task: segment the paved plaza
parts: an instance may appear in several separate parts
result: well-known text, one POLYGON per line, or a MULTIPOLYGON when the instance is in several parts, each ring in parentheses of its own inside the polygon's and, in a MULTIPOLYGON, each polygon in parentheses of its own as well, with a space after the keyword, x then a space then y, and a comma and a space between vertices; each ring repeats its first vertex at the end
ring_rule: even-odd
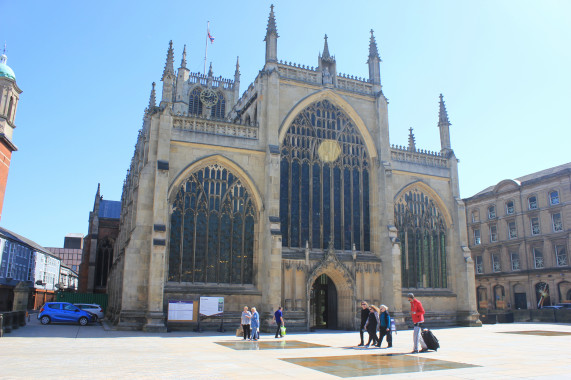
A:
POLYGON ((114 331, 103 323, 82 327, 75 325, 42 325, 33 317, 28 326, 12 331, 0 339, 0 379, 104 379, 132 378, 137 379, 236 379, 240 378, 261 379, 335 379, 344 378, 363 379, 380 376, 384 379, 425 378, 450 379, 505 379, 509 378, 562 379, 571 377, 571 324, 523 323, 488 325, 479 328, 450 328, 434 330, 442 349, 419 354, 410 354, 412 346, 412 330, 399 331, 394 337, 393 348, 355 348, 359 340, 358 332, 337 332, 293 333, 280 340, 263 333, 259 342, 244 341, 230 333, 206 332, 176 332, 156 334, 140 332, 114 331))

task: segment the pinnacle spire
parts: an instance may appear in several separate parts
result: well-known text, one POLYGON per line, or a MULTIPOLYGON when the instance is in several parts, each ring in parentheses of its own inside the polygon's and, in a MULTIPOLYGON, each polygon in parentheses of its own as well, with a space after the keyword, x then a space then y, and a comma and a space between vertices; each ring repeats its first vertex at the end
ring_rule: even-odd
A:
POLYGON ((370 32, 371 34, 369 48, 369 60, 372 59, 376 58, 380 60, 380 59, 376 42, 374 35, 374 32, 371 28, 370 32))
POLYGON ((331 58, 329 51, 327 39, 328 39, 327 34, 325 34, 324 39, 324 47, 322 57, 326 59, 327 59, 331 58))
POLYGON ((152 89, 150 95, 149 103, 148 108, 149 111, 156 107, 156 94, 155 87, 156 83, 154 81, 152 84, 152 89))
POLYGON ((447 112, 443 98, 443 94, 440 94, 439 113, 439 121, 438 125, 452 125, 449 121, 447 112))
POLYGON ((183 52, 181 62, 181 68, 186 68, 187 63, 186 58, 186 45, 185 43, 183 50, 183 52))
POLYGON ((415 140, 415 138, 413 132, 413 127, 409 128, 408 146, 408 150, 413 152, 416 151, 415 140))
POLYGON ((167 75, 170 74, 174 76, 174 54, 172 40, 169 43, 169 47, 167 53, 167 58, 162 78, 163 81, 167 75))
POLYGON ((266 37, 265 40, 272 34, 278 37, 275 17, 274 10, 274 5, 272 4, 270 8, 271 8, 270 14, 268 20, 266 37))
POLYGON ((208 76, 209 77, 213 77, 213 73, 212 62, 211 62, 209 67, 208 76))
POLYGON ((239 60, 239 55, 237 58, 236 65, 235 76, 238 75, 240 75, 240 70, 239 72, 240 67, 239 60))

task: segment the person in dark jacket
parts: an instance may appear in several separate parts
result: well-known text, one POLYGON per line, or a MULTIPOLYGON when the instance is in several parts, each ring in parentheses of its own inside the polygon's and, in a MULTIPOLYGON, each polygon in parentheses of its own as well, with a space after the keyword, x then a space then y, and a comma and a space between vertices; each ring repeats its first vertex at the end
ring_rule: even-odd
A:
POLYGON ((387 338, 388 348, 392 347, 391 319, 386 305, 380 305, 379 309, 381 314, 380 314, 379 340, 377 346, 380 347, 382 343, 384 336, 388 337, 387 338))
POLYGON ((378 345, 378 339, 376 331, 379 324, 379 309, 373 305, 369 305, 369 315, 365 327, 369 335, 369 340, 366 345, 368 348, 372 340, 373 346, 378 345))
POLYGON ((360 334, 360 344, 357 345, 360 346, 364 346, 364 339, 365 325, 367 321, 369 314, 369 307, 367 303, 368 302, 362 301, 361 304, 362 309, 361 312, 360 334))

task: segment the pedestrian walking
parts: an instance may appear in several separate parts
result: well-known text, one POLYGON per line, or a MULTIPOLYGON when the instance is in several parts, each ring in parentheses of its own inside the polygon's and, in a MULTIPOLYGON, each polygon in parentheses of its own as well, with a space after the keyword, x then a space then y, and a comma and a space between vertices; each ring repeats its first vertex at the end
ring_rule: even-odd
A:
POLYGON ((378 347, 380 347, 385 336, 388 344, 387 348, 391 348, 392 346, 391 318, 390 317, 387 306, 383 304, 379 306, 380 313, 379 320, 380 318, 379 332, 379 336, 378 347))
POLYGON ((251 319, 251 314, 248 310, 248 306, 244 306, 244 308, 241 317, 241 323, 243 330, 243 340, 250 339, 251 333, 250 335, 251 319))
POLYGON ((413 339, 413 349, 412 353, 418 353, 422 338, 421 334, 424 321, 424 317, 425 311, 422 304, 419 300, 415 298, 413 293, 408 293, 407 298, 411 305, 411 315, 414 326, 413 339))
POLYGON ((254 306, 251 309, 251 316, 252 314, 251 321, 251 340, 256 341, 259 339, 259 314, 254 306))
POLYGON ((364 346, 364 338, 365 326, 370 312, 369 309, 367 302, 363 301, 361 301, 361 313, 360 334, 360 342, 357 346, 364 346))
POLYGON ((283 337, 282 330, 281 332, 281 327, 285 325, 283 317, 282 308, 280 305, 274 314, 274 319, 276 323, 277 327, 275 338, 278 338, 278 334, 280 338, 283 337))
POLYGON ((373 305, 369 305, 369 315, 365 327, 368 333, 369 337, 368 343, 366 345, 368 348, 372 341, 373 346, 378 345, 378 340, 376 331, 379 324, 379 309, 373 305))

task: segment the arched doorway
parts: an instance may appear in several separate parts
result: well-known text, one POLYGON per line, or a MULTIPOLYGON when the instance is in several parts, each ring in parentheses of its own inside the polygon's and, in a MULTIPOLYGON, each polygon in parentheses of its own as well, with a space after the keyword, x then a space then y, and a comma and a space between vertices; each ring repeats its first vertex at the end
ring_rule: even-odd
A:
POLYGON ((338 308, 337 289, 333 281, 325 274, 321 274, 315 281, 312 286, 310 296, 310 327, 318 329, 322 328, 329 329, 338 329, 338 308))

